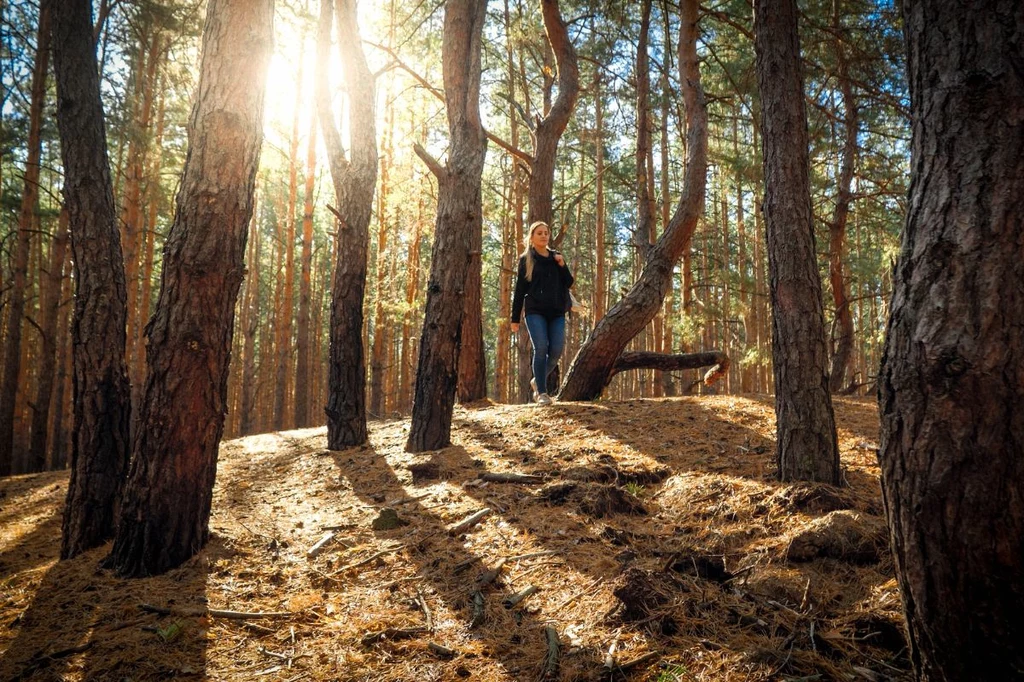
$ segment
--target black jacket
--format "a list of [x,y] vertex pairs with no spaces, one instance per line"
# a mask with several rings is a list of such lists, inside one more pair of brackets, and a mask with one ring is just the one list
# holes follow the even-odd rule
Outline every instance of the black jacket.
[[540,314],[550,319],[563,316],[570,307],[568,289],[572,286],[574,279],[567,265],[563,267],[558,265],[554,257],[559,252],[549,249],[549,256],[543,257],[533,250],[534,266],[531,280],[526,280],[526,271],[525,256],[520,256],[511,315],[512,323],[520,323],[524,304],[526,314]]

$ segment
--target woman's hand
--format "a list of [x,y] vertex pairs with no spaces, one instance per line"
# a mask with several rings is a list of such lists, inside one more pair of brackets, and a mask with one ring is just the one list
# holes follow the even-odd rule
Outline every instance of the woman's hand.
[[514,334],[518,333],[518,331],[520,324],[518,323],[510,323],[510,330],[512,334]]
[[555,254],[554,258],[557,264],[561,267],[565,267],[565,262],[563,256],[560,254]]

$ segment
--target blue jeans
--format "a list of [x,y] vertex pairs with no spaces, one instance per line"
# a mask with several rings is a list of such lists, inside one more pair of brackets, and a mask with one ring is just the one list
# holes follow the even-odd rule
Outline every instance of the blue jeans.
[[539,314],[527,314],[525,318],[526,324],[533,347],[533,371],[536,382],[536,389],[538,393],[547,393],[547,377],[549,370],[555,366],[564,350],[565,340],[565,326],[566,322],[564,316],[549,319]]

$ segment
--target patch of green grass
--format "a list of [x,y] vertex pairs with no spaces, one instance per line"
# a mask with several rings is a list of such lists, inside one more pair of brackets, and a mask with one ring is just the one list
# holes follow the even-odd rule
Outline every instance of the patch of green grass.
[[645,491],[645,487],[635,482],[630,482],[625,484],[624,490],[630,494],[636,497],[641,497]]

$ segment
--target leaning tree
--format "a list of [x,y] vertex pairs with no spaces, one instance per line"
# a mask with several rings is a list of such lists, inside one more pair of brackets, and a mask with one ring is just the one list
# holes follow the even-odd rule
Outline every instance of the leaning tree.
[[992,0],[968,6],[946,0],[907,0],[903,6],[912,112],[911,185],[879,386],[882,432],[880,457],[884,497],[909,636],[910,657],[919,679],[950,682],[1020,680],[1024,675],[1024,434],[1024,154],[1024,72],[1020,53],[1024,37],[1024,5],[1017,0]]
[[189,121],[189,145],[174,217],[165,245],[161,286],[155,312],[148,326],[147,374],[132,462],[109,564],[125,577],[160,573],[183,563],[206,544],[218,453],[227,405],[227,384],[236,297],[245,273],[244,257],[261,142],[266,71],[273,44],[273,0],[211,0],[208,6],[196,100]]
[[647,354],[623,358],[623,349],[656,315],[670,286],[674,269],[683,253],[689,249],[698,220],[704,210],[707,168],[707,109],[700,78],[697,50],[698,26],[698,2],[687,0],[682,3],[678,58],[686,122],[686,164],[683,189],[672,217],[656,244],[650,248],[643,268],[636,282],[624,297],[618,301],[598,323],[572,362],[559,396],[561,400],[596,400],[615,372],[636,367],[657,366],[663,369],[678,369],[705,366],[710,359],[723,368],[726,358],[721,354],[667,355]]

